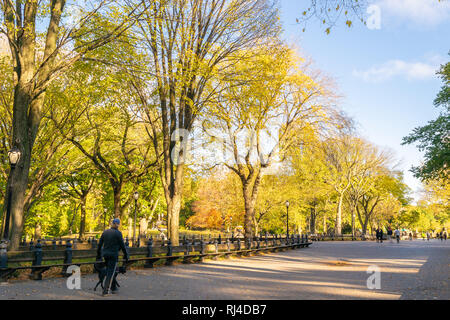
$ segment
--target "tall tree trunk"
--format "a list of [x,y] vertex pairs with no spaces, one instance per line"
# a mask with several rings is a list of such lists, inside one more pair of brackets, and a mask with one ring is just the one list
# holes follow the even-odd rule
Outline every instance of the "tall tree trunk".
[[113,190],[113,194],[114,214],[114,218],[121,218],[122,214],[121,199],[121,195],[122,185],[120,184],[112,183]]
[[179,245],[179,214],[181,206],[181,194],[177,193],[172,195],[172,197],[166,197],[167,205],[168,224],[167,227],[168,233],[168,237],[174,245]]
[[336,235],[341,235],[342,233],[342,213],[343,195],[344,197],[343,192],[341,195],[340,193],[339,199],[336,218],[336,223],[335,227]]
[[255,215],[253,223],[254,227],[254,234],[257,235],[259,234],[259,226],[258,222],[256,218],[256,217]]
[[79,239],[84,239],[85,230],[86,220],[86,207],[87,195],[83,195],[80,199],[81,212],[80,221],[79,235]]
[[316,232],[316,208],[314,205],[312,208],[311,206],[310,221],[310,232],[313,234],[317,233]]
[[353,236],[354,236],[356,232],[355,231],[356,227],[355,214],[355,206],[351,205],[350,204],[351,210],[350,208],[351,219],[352,235]]
[[367,229],[369,220],[366,216],[364,223],[363,224],[363,231],[362,231],[365,236],[367,233]]
[[358,206],[356,206],[356,210],[358,217],[358,219],[361,225],[362,229],[363,236],[367,234],[367,230],[368,222],[369,220],[367,215],[364,216],[364,221]]
[[15,83],[13,107],[12,136],[11,142],[13,146],[18,147],[22,154],[21,158],[12,175],[8,176],[8,184],[11,185],[12,193],[10,208],[12,221],[10,243],[10,249],[17,250],[23,230],[24,216],[24,204],[25,194],[28,184],[28,178],[31,162],[31,154],[42,116],[41,112],[45,96],[45,86],[41,86],[39,94],[35,87],[38,82],[47,82],[50,75],[50,67],[54,59],[53,54],[56,48],[59,30],[59,24],[62,12],[65,4],[65,0],[53,0],[50,6],[51,14],[45,40],[43,59],[46,63],[41,66],[38,73],[36,69],[36,16],[38,12],[38,1],[15,1],[15,9],[12,1],[4,1],[2,8],[14,66],[14,79]]
[[[7,189],[12,191],[11,200],[11,221],[10,246],[11,250],[16,250],[19,246],[21,237],[23,230],[24,207],[25,195],[28,184],[28,179],[31,160],[31,154],[35,138],[35,134],[28,126],[27,111],[30,106],[31,102],[30,92],[22,88],[22,84],[20,82],[16,87],[14,96],[13,129],[12,144],[20,149],[21,153],[21,157],[19,162],[10,174],[8,178],[8,184],[12,187]],[[39,119],[33,119],[35,122]],[[8,199],[8,194],[5,198]]]
[[245,183],[243,187],[244,206],[245,210],[244,223],[244,235],[245,239],[253,239],[256,231],[254,223],[255,217],[255,208],[257,191],[258,189],[259,179],[257,178],[252,188],[249,183]]

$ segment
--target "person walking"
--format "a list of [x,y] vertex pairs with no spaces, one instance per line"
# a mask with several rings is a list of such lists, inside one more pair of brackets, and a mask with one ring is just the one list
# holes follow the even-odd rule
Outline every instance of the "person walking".
[[394,233],[397,241],[398,244],[400,240],[400,232],[397,228]]
[[103,288],[103,296],[108,295],[110,288],[112,293],[116,293],[118,288],[117,288],[115,279],[116,275],[116,271],[118,260],[119,250],[122,250],[123,254],[125,260],[128,261],[129,257],[128,253],[125,246],[122,233],[118,230],[120,225],[120,220],[116,218],[112,222],[111,228],[104,231],[101,237],[98,245],[97,254],[97,260],[102,260],[102,254],[105,261],[107,271]]
[[381,228],[379,228],[379,237],[380,243],[383,243],[383,234],[384,236],[383,229]]
[[428,242],[430,239],[430,233],[428,230],[426,234],[427,240]]
[[387,230],[387,238],[390,242],[391,243],[393,242],[392,238],[393,232],[390,226],[389,226]]

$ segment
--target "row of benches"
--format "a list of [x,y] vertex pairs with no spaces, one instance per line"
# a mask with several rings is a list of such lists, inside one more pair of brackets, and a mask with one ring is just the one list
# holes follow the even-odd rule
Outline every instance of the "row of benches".
[[[216,239],[213,244],[206,243],[202,239],[199,244],[193,244],[187,241],[182,245],[178,246],[172,246],[170,240],[165,247],[158,246],[154,247],[152,240],[149,240],[146,247],[136,248],[131,248],[127,247],[128,252],[131,259],[123,263],[127,266],[144,261],[144,267],[148,268],[152,268],[155,263],[160,260],[165,260],[165,265],[172,265],[174,260],[182,259],[184,263],[189,263],[195,261],[202,261],[206,257],[217,258],[218,256],[245,255],[266,251],[275,251],[307,247],[312,244],[306,236],[297,235],[287,238],[258,239],[255,241],[249,241],[242,243],[240,239],[236,241],[232,242],[228,239],[223,243],[219,244]],[[5,282],[19,270],[30,269],[29,278],[35,280],[42,280],[42,274],[50,269],[56,267],[61,268],[61,274],[66,276],[68,267],[72,265],[93,265],[96,261],[83,262],[79,260],[95,259],[97,255],[96,250],[72,250],[72,245],[70,241],[67,241],[65,250],[51,251],[45,251],[45,255],[38,241],[33,252],[22,253],[24,252],[11,253],[7,257],[0,255],[0,282]],[[46,261],[62,261],[62,263],[46,264],[42,263]],[[31,263],[31,265],[24,266],[20,265],[22,263]],[[15,267],[11,264],[20,264]]]

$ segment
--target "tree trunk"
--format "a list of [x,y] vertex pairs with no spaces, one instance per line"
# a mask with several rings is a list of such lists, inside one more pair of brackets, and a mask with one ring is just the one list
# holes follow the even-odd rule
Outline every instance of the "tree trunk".
[[84,239],[85,230],[86,220],[86,206],[87,196],[82,196],[80,199],[81,212],[80,221],[79,235],[79,239]]
[[171,241],[174,246],[179,245],[179,214],[181,206],[181,194],[177,193],[170,197],[166,197],[167,201],[167,206],[168,222],[167,227],[168,233],[168,237]]
[[317,233],[316,232],[316,208],[315,206],[311,208],[310,221],[310,232],[313,234]]
[[367,228],[369,219],[367,218],[366,218],[363,224],[362,231],[365,236],[367,233]]
[[355,223],[356,225],[355,218],[355,207],[351,205],[351,221],[352,233],[352,237],[356,236],[355,235]]
[[114,184],[112,185],[113,189],[113,193],[114,211],[114,218],[121,218],[122,214],[121,201],[121,193],[122,185],[120,184]]
[[335,229],[337,237],[338,236],[342,234],[342,210],[343,198],[343,194],[340,194],[339,199],[337,211],[336,220],[336,224]]
[[253,223],[254,227],[254,234],[257,235],[259,234],[259,226],[258,222],[256,218],[256,217],[255,215]]
[[249,189],[251,189],[249,187],[244,185],[243,189],[244,203],[245,210],[244,223],[244,235],[245,239],[252,239],[255,233],[255,228],[254,224],[255,216],[255,202],[251,193]]
[[[31,103],[30,93],[22,88],[20,83],[15,87],[13,122],[13,130],[12,145],[18,147],[21,152],[21,157],[19,162],[13,171],[9,173],[8,182],[12,191],[10,211],[11,215],[10,250],[14,250],[18,249],[23,229],[24,207],[25,195],[28,183],[28,179],[31,160],[31,153],[35,137],[32,130],[29,130],[28,126],[27,111]],[[7,203],[8,195],[5,196]]]

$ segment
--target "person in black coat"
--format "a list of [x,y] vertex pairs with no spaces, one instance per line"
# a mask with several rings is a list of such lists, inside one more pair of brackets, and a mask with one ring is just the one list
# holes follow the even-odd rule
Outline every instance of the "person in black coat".
[[104,231],[100,239],[97,251],[97,260],[101,260],[102,254],[105,261],[107,272],[104,285],[103,295],[107,295],[110,288],[112,293],[116,293],[117,289],[116,284],[116,281],[112,278],[116,276],[116,271],[118,260],[119,250],[123,250],[124,259],[127,261],[129,258],[128,253],[125,246],[122,234],[118,229],[120,224],[120,219],[113,219],[112,225],[110,229]]

